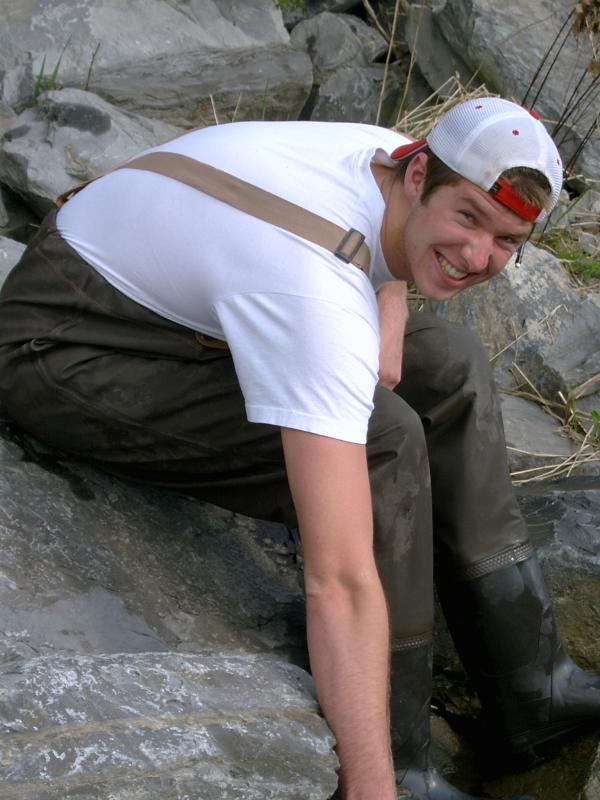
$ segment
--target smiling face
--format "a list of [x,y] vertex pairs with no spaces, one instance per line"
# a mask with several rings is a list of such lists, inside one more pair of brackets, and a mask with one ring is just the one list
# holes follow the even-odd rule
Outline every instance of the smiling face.
[[461,179],[455,184],[442,186],[430,195],[425,202],[421,201],[427,156],[417,155],[405,173],[404,185],[392,187],[387,195],[386,212],[381,238],[384,255],[391,272],[399,279],[413,281],[424,296],[436,300],[446,300],[468,287],[487,281],[502,270],[510,258],[531,233],[532,225],[495,201],[489,194],[465,179]]

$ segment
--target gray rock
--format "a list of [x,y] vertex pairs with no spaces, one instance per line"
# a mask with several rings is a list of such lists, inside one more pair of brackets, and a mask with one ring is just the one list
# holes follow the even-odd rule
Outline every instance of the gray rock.
[[4,131],[4,130],[12,124],[17,116],[13,109],[6,103],[0,99],[0,136]]
[[280,5],[285,26],[290,30],[302,20],[315,16],[324,12],[335,12],[340,13],[358,10],[362,4],[356,0],[284,0]]
[[372,63],[387,52],[387,44],[380,34],[361,20],[350,16],[324,12],[298,24],[292,32],[291,39],[293,46],[306,51],[312,60],[315,77],[315,85],[301,115],[305,119],[369,123],[374,124],[377,120],[380,94],[384,90],[384,99],[379,120],[380,124],[391,124],[396,121],[396,113],[400,98],[400,91],[404,84],[403,71],[398,65],[390,65],[384,87],[384,66]]
[[6,132],[0,141],[0,179],[25,198],[40,215],[44,215],[54,204],[55,197],[75,184],[98,174],[144,149],[161,143],[182,133],[180,129],[163,122],[123,112],[91,93],[76,89],[66,89],[47,92],[41,96],[37,108],[24,111]]
[[13,266],[18,262],[22,253],[25,249],[25,245],[6,237],[0,236],[0,288]]
[[[544,475],[551,475],[553,468],[559,468],[568,458],[572,458],[579,450],[574,440],[561,432],[559,423],[536,404],[522,398],[501,393],[500,397],[510,468],[514,480],[521,481]],[[596,471],[600,472],[600,458],[596,466]]]
[[313,66],[315,83],[321,83],[334,71],[343,66],[367,66],[387,52],[387,43],[379,33],[360,19],[351,16],[324,12],[306,21],[299,23],[293,30],[290,37],[291,43],[295,48],[305,51],[310,56]]
[[35,81],[44,64],[43,74],[48,77],[59,62],[58,86],[88,88],[110,101],[131,110],[186,126],[213,121],[211,95],[221,117],[231,117],[237,107],[238,118],[268,116],[294,117],[302,106],[310,88],[312,74],[309,58],[292,48],[279,11],[271,0],[222,0],[189,0],[185,2],[153,0],[133,0],[125,5],[117,0],[81,0],[75,13],[69,0],[18,0],[0,25],[0,73],[3,77],[0,94],[8,104],[21,108],[32,99]]
[[[341,67],[334,71],[320,87],[316,88],[313,96],[302,114],[312,120],[357,122],[375,124],[379,105],[379,99],[383,86],[384,68],[381,64],[367,67]],[[381,115],[380,124],[386,124],[395,120],[400,94],[402,77],[393,66],[388,72]]]
[[457,75],[463,85],[468,85],[473,71],[464,61],[459,50],[454,50],[442,33],[440,29],[432,8],[423,4],[413,3],[408,8],[405,30],[406,40],[415,57],[415,61],[421,74],[433,89],[440,89],[447,81],[450,76]]
[[225,652],[215,655],[155,654],[35,658],[17,670],[4,673],[0,723],[3,732],[0,768],[4,800],[62,800],[67,797],[106,798],[166,798],[201,797],[207,800],[326,799],[335,790],[337,761],[332,749],[334,740],[319,712],[308,675],[298,668],[268,656]]

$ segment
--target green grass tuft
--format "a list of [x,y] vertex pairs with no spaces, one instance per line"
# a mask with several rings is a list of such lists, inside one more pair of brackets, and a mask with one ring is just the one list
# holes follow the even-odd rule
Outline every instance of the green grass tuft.
[[600,410],[592,410],[591,415],[594,428],[594,431],[597,443],[600,445]]
[[566,227],[554,227],[544,232],[540,244],[548,249],[560,260],[571,275],[583,281],[593,281],[600,280],[600,256],[587,253],[583,251],[575,238]]
[[68,39],[61,51],[58,59],[52,71],[48,76],[45,72],[46,62],[46,56],[43,57],[39,72],[34,85],[31,102],[32,106],[36,106],[42,92],[54,90],[58,84],[58,77],[61,63],[65,52],[70,40]]

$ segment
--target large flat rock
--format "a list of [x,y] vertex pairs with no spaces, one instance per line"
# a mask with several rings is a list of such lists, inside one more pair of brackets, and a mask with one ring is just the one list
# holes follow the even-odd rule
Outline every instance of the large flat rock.
[[152,117],[158,117],[183,126],[214,123],[214,109],[224,119],[269,116],[285,118],[294,117],[302,107],[312,82],[312,65],[307,55],[292,48],[278,8],[271,0],[187,0],[183,2],[156,0],[81,0],[74,6],[70,0],[13,0],[10,13],[0,18],[0,98],[18,110],[32,101],[36,79],[41,75],[48,79],[58,63],[57,86],[89,88],[111,102]]
[[70,797],[135,799],[195,797],[205,800],[326,799],[336,788],[336,759],[332,750],[333,738],[318,712],[309,677],[300,669],[271,657],[224,652],[217,655],[155,654],[37,658],[4,675],[0,717],[3,744],[0,750],[0,774],[3,800],[62,800]]

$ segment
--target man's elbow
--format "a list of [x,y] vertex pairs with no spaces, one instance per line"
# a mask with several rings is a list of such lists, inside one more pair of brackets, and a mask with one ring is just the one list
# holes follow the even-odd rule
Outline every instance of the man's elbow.
[[328,604],[332,607],[366,601],[379,596],[383,589],[376,568],[368,566],[360,570],[327,574],[315,574],[305,573],[305,591],[307,603],[312,603],[320,605]]

